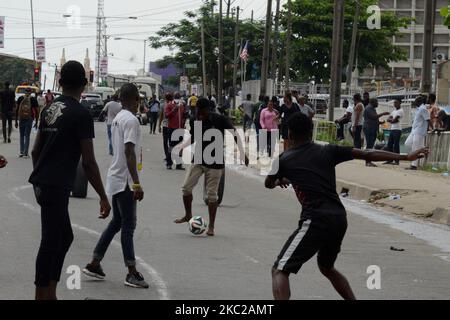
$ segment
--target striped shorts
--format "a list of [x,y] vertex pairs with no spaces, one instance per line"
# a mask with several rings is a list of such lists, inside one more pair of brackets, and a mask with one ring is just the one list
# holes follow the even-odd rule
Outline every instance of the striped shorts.
[[283,248],[274,265],[274,269],[288,273],[292,273],[297,274],[303,264],[310,260],[318,252],[318,263],[320,267],[327,269],[333,268],[336,260],[341,248],[341,244],[346,232],[347,226],[347,220],[345,215],[327,215],[311,218],[313,219],[302,219],[299,223],[299,227],[291,236]]

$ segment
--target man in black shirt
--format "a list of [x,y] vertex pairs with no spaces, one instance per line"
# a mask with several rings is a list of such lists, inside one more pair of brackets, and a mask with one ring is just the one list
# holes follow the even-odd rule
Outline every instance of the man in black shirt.
[[111,208],[104,189],[93,148],[94,128],[93,120],[88,111],[79,103],[82,93],[87,82],[83,66],[75,61],[69,61],[61,68],[61,78],[59,82],[63,89],[62,95],[42,111],[38,132],[32,154],[34,170],[31,175],[29,182],[33,185],[37,201],[41,208],[42,238],[36,262],[36,300],[55,300],[57,283],[59,282],[65,256],[73,240],[73,235],[68,211],[69,197],[74,181],[78,164],[81,156],[83,166],[89,181],[100,197],[100,218],[106,219],[110,212]]
[[13,116],[13,111],[15,103],[15,95],[14,91],[10,89],[10,82],[5,82],[4,86],[4,90],[0,92],[1,113],[4,143],[11,143],[12,122]]
[[[191,120],[190,124],[191,128],[189,140],[183,142],[174,149],[173,154],[177,154],[181,150],[196,143],[196,147],[192,163],[187,172],[185,180],[182,189],[185,212],[185,216],[174,221],[178,224],[187,223],[192,217],[192,205],[193,197],[192,192],[194,188],[198,183],[200,177],[204,174],[206,178],[206,187],[208,199],[208,204],[210,220],[207,235],[214,236],[215,221],[218,204],[218,193],[219,185],[225,166],[224,148],[225,134],[225,130],[230,130],[234,136],[235,141],[238,145],[242,161],[248,166],[248,160],[245,154],[241,139],[237,136],[236,131],[229,119],[216,113],[211,113],[209,109],[209,101],[204,98],[200,98],[197,103],[197,121]],[[220,133],[220,135],[215,134]]]
[[400,160],[409,161],[423,157],[428,153],[428,149],[422,149],[408,155],[403,155],[377,150],[363,150],[333,145],[322,146],[312,142],[313,123],[308,117],[301,113],[295,113],[288,121],[289,135],[293,144],[292,148],[280,155],[265,183],[266,188],[272,189],[278,186],[285,188],[291,184],[302,207],[302,211],[298,229],[292,235],[282,250],[274,265],[272,273],[273,285],[273,292],[275,299],[285,300],[290,298],[289,274],[298,272],[302,266],[318,252],[318,263],[321,273],[330,280],[337,292],[345,299],[356,299],[346,278],[338,271],[334,267],[347,227],[346,211],[336,191],[336,179],[335,168],[338,164],[355,159],[361,159],[371,161],[395,161]]

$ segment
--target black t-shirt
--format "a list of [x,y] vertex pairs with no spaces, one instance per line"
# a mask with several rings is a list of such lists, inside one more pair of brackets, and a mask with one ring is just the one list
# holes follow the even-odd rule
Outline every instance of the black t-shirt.
[[1,90],[0,95],[1,113],[6,114],[13,112],[14,107],[15,103],[15,95],[14,91],[7,89],[6,89],[2,91]]
[[73,98],[65,96],[61,96],[53,101],[51,105],[44,108],[41,114],[39,126],[39,132],[41,136],[42,149],[34,171],[32,172],[29,182],[35,185],[49,186],[54,187],[61,187],[71,190],[76,175],[76,171],[81,155],[81,146],[80,141],[86,139],[92,139],[95,137],[94,130],[94,123],[89,111]]
[[[286,178],[291,182],[299,201],[302,205],[302,211],[301,218],[306,219],[326,215],[346,215],[345,209],[341,202],[336,190],[336,179],[335,166],[343,162],[353,160],[352,148],[333,145],[328,145],[324,146],[313,143],[308,143],[298,147],[290,149],[280,155],[278,165],[278,172],[271,177],[280,178]],[[275,162],[273,170],[276,169],[277,162]]]
[[[191,128],[190,132],[192,145],[197,142],[193,159],[193,163],[199,164],[201,158],[202,165],[208,168],[215,169],[221,169],[225,168],[224,150],[225,130],[230,130],[234,128],[230,120],[226,117],[216,113],[210,113],[209,120],[200,122],[191,120],[190,123]],[[208,133],[205,141],[205,132],[211,129],[219,130],[221,135],[221,141],[215,141],[215,137],[208,137]],[[199,132],[195,133],[195,127],[201,125],[202,129],[201,136]],[[221,159],[216,159],[216,151],[220,152],[224,155],[219,158]],[[202,145],[201,152],[201,156],[200,153],[200,144]],[[207,156],[205,160],[205,155]]]
[[281,107],[282,123],[283,126],[287,126],[287,123],[291,115],[292,116],[294,113],[299,112],[300,112],[300,109],[298,105],[294,103],[293,103],[290,108],[286,105],[284,103]]

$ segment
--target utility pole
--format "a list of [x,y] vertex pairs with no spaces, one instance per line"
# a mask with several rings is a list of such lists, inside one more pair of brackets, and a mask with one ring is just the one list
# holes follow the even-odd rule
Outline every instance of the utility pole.
[[352,37],[350,51],[348,67],[346,79],[346,90],[349,95],[351,91],[352,77],[355,62],[356,50],[356,45],[359,28],[360,5],[359,0],[355,0],[355,14],[354,18],[353,27]]
[[32,37],[33,47],[32,45],[33,51],[33,60],[36,61],[36,56],[35,39],[34,22],[34,17],[33,4],[33,0],[30,0],[31,11],[31,15],[32,31]]
[[253,23],[254,17],[254,10],[251,10],[251,23]]
[[328,106],[329,116],[329,121],[334,121],[334,109],[340,107],[342,75],[343,38],[344,10],[344,1],[340,0],[334,0],[334,7],[333,30],[332,52],[331,65],[331,77],[330,100],[330,105]]
[[144,60],[143,64],[144,62],[143,69],[143,75],[145,78],[146,74],[146,53],[147,43],[147,39],[145,39],[144,42],[144,57],[143,62]]
[[235,34],[234,53],[233,60],[234,58],[233,65],[233,109],[237,108],[236,107],[236,100],[237,80],[237,73],[239,57],[238,58],[239,32],[239,20],[240,8],[238,5],[236,12],[236,19]]
[[266,23],[265,28],[264,43],[263,58],[261,70],[261,79],[260,94],[265,96],[267,93],[267,85],[269,65],[270,43],[270,36],[272,17],[272,0],[267,0],[267,4]]
[[288,91],[290,90],[290,48],[292,33],[292,1],[288,0],[288,25],[286,39],[286,45],[285,66],[285,90]]
[[206,61],[205,46],[205,42],[204,23],[202,18],[201,28],[201,32],[202,58],[202,69],[203,89],[203,96],[206,97],[207,95],[207,85],[206,66]]
[[276,10],[275,17],[274,36],[272,48],[272,60],[271,73],[271,77],[270,77],[275,83],[276,77],[277,66],[278,60],[278,56],[277,51],[279,47],[279,28],[280,8],[280,0],[277,0]]
[[421,93],[425,93],[427,94],[431,93],[432,87],[432,75],[433,53],[434,31],[435,27],[436,5],[436,0],[427,0],[425,6],[425,20],[424,24],[423,47],[423,57],[422,76]]
[[218,61],[218,82],[217,87],[218,103],[218,107],[222,107],[223,105],[223,95],[222,97],[223,83],[224,62],[223,51],[223,0],[219,0],[219,17],[218,21],[219,25],[218,27],[219,31],[219,51],[218,56],[219,54]]

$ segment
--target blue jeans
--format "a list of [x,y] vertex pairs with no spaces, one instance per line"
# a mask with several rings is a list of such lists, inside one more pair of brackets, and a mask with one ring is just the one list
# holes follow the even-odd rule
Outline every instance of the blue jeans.
[[355,126],[355,132],[353,137],[354,141],[354,148],[358,149],[362,149],[362,140],[361,136],[362,126]]
[[107,250],[115,235],[121,230],[121,242],[125,265],[128,267],[137,265],[136,263],[133,238],[136,227],[137,220],[136,207],[136,202],[133,198],[133,193],[127,186],[126,190],[113,196],[112,202],[113,210],[113,218],[106,229],[101,236],[101,237],[94,250],[94,254],[93,258],[98,261],[102,260]]
[[33,123],[33,119],[29,119],[27,120],[20,120],[19,126],[20,134],[20,154],[24,155],[28,155],[30,140],[31,131]]
[[[392,130],[390,133],[390,134],[387,147],[387,151],[393,152],[399,154],[400,154],[400,143],[402,132],[401,130]],[[397,163],[399,163],[399,161],[394,161]]]
[[107,127],[108,140],[109,146],[109,151],[110,155],[113,155],[112,137],[112,133],[111,128],[113,126],[108,124]]
[[366,127],[364,128],[364,132],[366,140],[366,149],[373,149],[377,138],[378,132],[378,128],[374,128]]

